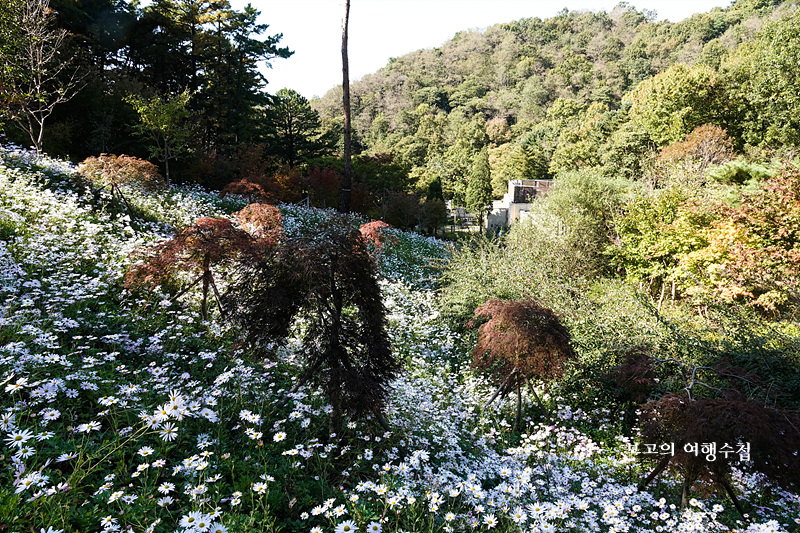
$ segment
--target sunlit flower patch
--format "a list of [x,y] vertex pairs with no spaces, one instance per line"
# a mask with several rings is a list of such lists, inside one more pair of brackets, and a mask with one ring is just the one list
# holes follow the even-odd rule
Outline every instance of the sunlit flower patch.
[[[0,522],[8,532],[135,531],[148,532],[303,531],[311,532],[452,531],[656,531],[796,531],[800,497],[776,489],[745,525],[725,499],[697,497],[682,511],[675,498],[677,482],[666,477],[646,491],[635,490],[641,474],[627,451],[631,436],[614,433],[614,424],[601,409],[590,414],[570,407],[568,398],[547,397],[552,413],[541,418],[531,414],[532,401],[526,397],[526,421],[522,435],[509,432],[512,397],[483,408],[495,389],[472,371],[461,339],[438,317],[430,263],[446,256],[445,248],[435,240],[397,232],[398,241],[381,256],[382,288],[392,346],[404,363],[405,371],[394,383],[386,411],[391,433],[370,420],[348,422],[340,435],[331,435],[331,407],[319,390],[304,385],[279,405],[297,378],[303,347],[295,338],[283,346],[265,346],[259,358],[242,350],[233,331],[213,313],[205,323],[199,316],[197,294],[176,300],[167,292],[131,293],[121,287],[133,251],[163,238],[203,216],[228,216],[242,205],[190,187],[160,193],[128,192],[140,219],[116,209],[78,178],[69,164],[0,148],[0,466]],[[285,231],[293,232],[326,216],[324,211],[281,205]],[[737,470],[733,482],[741,494],[761,502],[764,480]]]

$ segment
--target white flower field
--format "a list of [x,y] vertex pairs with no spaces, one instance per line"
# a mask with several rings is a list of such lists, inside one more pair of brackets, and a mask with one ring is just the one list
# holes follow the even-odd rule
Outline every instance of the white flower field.
[[[726,498],[697,491],[686,510],[679,506],[680,481],[665,474],[641,492],[636,485],[647,472],[630,452],[636,436],[622,434],[618,422],[600,405],[591,412],[575,408],[555,390],[544,396],[549,414],[538,413],[532,398],[526,397],[522,433],[510,432],[515,397],[483,407],[496,388],[470,368],[471,352],[439,316],[434,288],[436,272],[428,263],[446,258],[446,247],[435,240],[397,231],[381,259],[382,287],[392,348],[405,368],[392,385],[385,416],[392,431],[386,433],[373,419],[347,421],[342,435],[331,435],[326,398],[312,386],[302,386],[285,405],[279,403],[299,374],[304,346],[298,341],[268,347],[272,357],[260,360],[249,355],[213,306],[208,322],[199,318],[199,290],[176,300],[168,289],[130,293],[121,282],[136,250],[170,236],[176,227],[191,225],[200,217],[227,217],[245,203],[194,188],[176,187],[156,194],[125,187],[126,197],[142,216],[135,219],[113,205],[110,194],[90,187],[71,164],[0,147],[0,431],[0,532],[249,532],[253,531],[348,532],[518,531],[523,532],[783,532],[800,530],[800,496],[772,487],[743,463],[732,480],[738,493],[757,511],[743,519]],[[323,211],[283,205],[283,228],[288,234],[327,215]]]

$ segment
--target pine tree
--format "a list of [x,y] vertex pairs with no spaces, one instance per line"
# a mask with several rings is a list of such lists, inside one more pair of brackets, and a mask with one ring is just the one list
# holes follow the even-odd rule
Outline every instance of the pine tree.
[[308,100],[294,90],[283,88],[270,98],[271,102],[266,114],[268,131],[267,137],[270,142],[268,151],[276,156],[292,169],[306,159],[322,155],[332,149],[332,139],[321,131],[319,115],[311,106]]

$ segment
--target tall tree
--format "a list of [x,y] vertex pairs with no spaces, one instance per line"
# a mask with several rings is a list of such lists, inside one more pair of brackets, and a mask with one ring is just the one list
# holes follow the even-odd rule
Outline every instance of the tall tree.
[[13,86],[10,80],[18,75],[19,65],[12,61],[5,59],[11,57],[15,54],[17,31],[15,21],[19,18],[18,14],[21,8],[21,0],[9,0],[0,6],[0,120],[10,116],[12,106],[18,98],[14,93]]
[[344,138],[344,146],[343,150],[344,164],[344,170],[342,182],[340,211],[344,213],[349,212],[350,208],[351,187],[353,171],[352,172],[351,151],[351,119],[349,73],[348,48],[348,29],[350,5],[350,0],[345,0],[345,14],[343,26],[342,43],[343,83],[342,88],[343,88]]
[[3,74],[2,91],[7,94],[3,98],[4,112],[11,117],[17,127],[27,135],[37,152],[42,150],[45,123],[58,105],[71,99],[81,87],[81,77],[66,46],[67,32],[62,29],[54,29],[51,25],[52,13],[49,7],[49,0],[24,0],[10,3],[3,10],[4,22],[2,52],[0,56],[0,70]]
[[466,192],[466,207],[472,212],[478,215],[479,223],[482,227],[484,214],[491,203],[492,199],[492,187],[490,169],[488,154],[488,150],[485,146],[477,155],[474,159],[471,173]]
[[704,66],[691,67],[683,64],[676,64],[652,78],[645,80],[625,97],[630,104],[629,114],[633,123],[648,133],[655,142],[662,146],[682,140],[684,136],[700,126],[706,124],[724,125],[726,120],[727,95],[725,88],[712,69]]
[[327,152],[332,146],[333,142],[330,136],[322,133],[318,114],[311,106],[308,100],[294,90],[283,88],[270,98],[271,102],[266,114],[268,131],[267,136],[272,141],[270,151],[279,157],[284,163],[293,168],[304,159],[321,155]]
[[235,145],[255,140],[260,131],[260,109],[269,103],[265,90],[266,81],[258,66],[273,59],[289,57],[292,53],[288,48],[277,46],[283,35],[263,36],[269,25],[256,23],[259,12],[249,5],[240,11],[233,9],[228,0],[156,0],[143,11],[132,42],[132,75],[155,88],[158,94],[178,94],[186,89],[197,90],[191,106],[203,131],[200,148],[209,153],[220,150],[231,151]]
[[347,215],[335,214],[296,235],[280,239],[243,261],[222,302],[232,320],[242,326],[255,347],[263,342],[285,341],[292,331],[292,325],[298,316],[304,319],[303,337],[306,349],[302,350],[306,365],[292,392],[307,382],[315,382],[323,387],[333,408],[331,423],[336,433],[341,429],[342,415],[347,412],[355,416],[373,415],[385,426],[381,413],[389,392],[389,385],[402,366],[392,351],[385,328],[386,315],[378,279],[377,265],[368,252],[368,244],[355,221]]

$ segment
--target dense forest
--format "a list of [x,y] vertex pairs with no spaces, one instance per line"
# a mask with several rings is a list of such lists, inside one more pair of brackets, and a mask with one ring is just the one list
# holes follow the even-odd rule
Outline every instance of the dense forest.
[[[796,79],[792,65],[797,56],[797,16],[792,3],[747,0],[675,23],[655,22],[652,14],[622,3],[611,12],[563,11],[551,19],[525,19],[476,31],[463,31],[440,47],[416,52],[392,60],[385,68],[353,84],[354,123],[365,154],[390,154],[410,171],[412,182],[423,192],[432,181],[440,180],[446,196],[464,204],[468,179],[476,159],[488,155],[495,197],[504,191],[507,178],[548,178],[569,170],[596,168],[608,176],[640,177],[647,159],[706,123],[726,129],[738,154],[754,148],[793,148],[798,141],[794,96]],[[340,90],[334,89],[314,105],[329,128],[334,128],[340,114]]]

